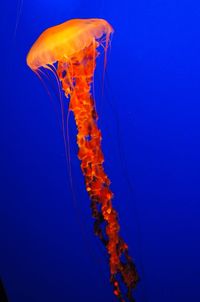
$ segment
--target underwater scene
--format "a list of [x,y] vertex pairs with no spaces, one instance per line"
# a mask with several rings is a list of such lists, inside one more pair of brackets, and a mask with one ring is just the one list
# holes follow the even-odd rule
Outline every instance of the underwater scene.
[[1,2],[1,67],[0,126],[1,130],[0,171],[0,302],[118,302],[200,302],[200,185],[200,35],[200,4],[196,1],[161,1],[67,0],[45,1],[14,0]]

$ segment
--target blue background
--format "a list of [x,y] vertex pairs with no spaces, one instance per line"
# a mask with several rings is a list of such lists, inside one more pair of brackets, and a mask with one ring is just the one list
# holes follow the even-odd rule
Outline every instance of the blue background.
[[1,64],[0,115],[1,138],[0,143],[0,274],[6,288],[10,302],[116,301],[113,296],[109,281],[106,253],[93,232],[93,222],[79,162],[77,158],[76,131],[72,114],[69,121],[71,165],[76,202],[73,202],[66,165],[62,133],[59,127],[59,104],[53,92],[51,101],[39,80],[26,65],[26,55],[33,42],[44,29],[72,18],[83,18],[98,17],[107,19],[115,29],[109,54],[103,99],[100,97],[102,64],[99,59],[96,85],[99,122],[103,136],[103,149],[106,159],[105,168],[112,182],[112,189],[115,194],[114,205],[120,214],[121,233],[130,246],[130,253],[134,258],[140,274],[141,281],[135,294],[137,302],[177,302],[200,301],[200,221],[200,175],[200,87],[200,6],[197,1],[143,1],[95,1],[68,0],[2,1],[0,5],[1,33]]

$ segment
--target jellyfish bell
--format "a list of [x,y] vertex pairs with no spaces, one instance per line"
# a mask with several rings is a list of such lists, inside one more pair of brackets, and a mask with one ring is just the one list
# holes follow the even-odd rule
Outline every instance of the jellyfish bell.
[[27,64],[32,70],[36,70],[41,67],[46,67],[48,63],[51,65],[56,62],[63,60],[63,58],[70,58],[81,51],[86,48],[94,42],[100,40],[105,34],[106,40],[106,47],[108,47],[110,36],[113,32],[113,28],[106,20],[102,19],[72,19],[56,26],[49,28],[42,33],[33,45],[30,50],[27,56]]

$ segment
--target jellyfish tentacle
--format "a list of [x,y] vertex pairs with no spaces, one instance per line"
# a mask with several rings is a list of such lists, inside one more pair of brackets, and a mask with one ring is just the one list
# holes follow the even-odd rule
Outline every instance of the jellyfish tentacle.
[[[104,157],[101,146],[102,135],[100,130],[97,125],[98,117],[91,91],[94,72],[96,65],[94,58],[94,46],[93,44],[85,49],[84,54],[77,55],[68,65],[67,70],[67,76],[64,78],[60,78],[66,96],[70,95],[70,100],[69,109],[73,112],[78,132],[77,135],[77,143],[79,148],[78,157],[81,162],[81,167],[85,180],[86,189],[90,197],[91,201],[92,216],[95,220],[94,225],[94,232],[105,246],[109,256],[110,280],[113,286],[113,291],[115,295],[122,302],[126,301],[122,292],[118,278],[120,278],[127,289],[126,298],[129,301],[134,301],[132,294],[132,290],[137,285],[138,277],[135,265],[128,253],[128,246],[120,236],[119,233],[120,228],[118,220],[118,214],[112,205],[113,193],[110,188],[110,180],[105,172],[103,167]],[[59,63],[57,72],[60,76],[66,68],[65,62]],[[99,52],[95,51],[95,60]]]

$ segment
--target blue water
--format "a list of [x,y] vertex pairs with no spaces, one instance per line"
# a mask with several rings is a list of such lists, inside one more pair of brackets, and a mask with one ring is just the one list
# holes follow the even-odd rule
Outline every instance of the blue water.
[[[115,194],[114,205],[119,213],[122,234],[129,245],[130,253],[134,257],[141,279],[135,294],[136,302],[200,302],[200,234],[200,173],[200,22],[200,6],[198,1],[143,1],[102,1],[51,0],[20,1],[12,0],[1,3],[0,11],[1,29],[1,66],[0,127],[1,131],[0,166],[0,273],[10,302],[43,302],[116,301],[110,286],[106,254],[98,239],[94,236],[90,205],[77,157],[76,130],[72,114],[69,120],[70,149],[73,184],[77,202],[73,201],[66,164],[62,133],[59,126],[59,104],[56,98],[56,84],[52,90],[52,102],[38,79],[26,65],[26,55],[33,42],[44,29],[72,18],[98,17],[107,19],[115,29],[108,57],[108,64],[104,87],[104,97],[100,98],[101,83],[97,72],[96,88],[99,122],[103,136],[103,149],[106,159],[105,168],[112,182],[112,189]],[[102,70],[101,59],[98,63],[99,75]]]

